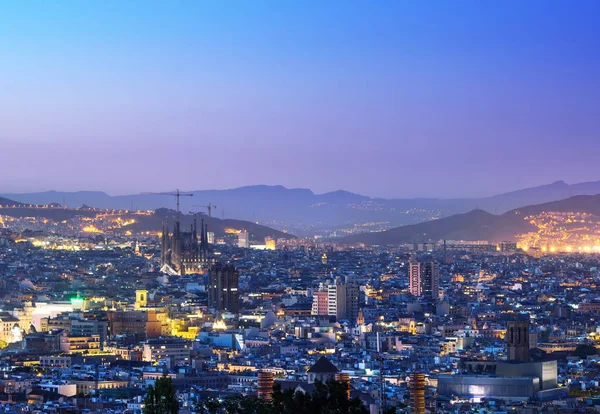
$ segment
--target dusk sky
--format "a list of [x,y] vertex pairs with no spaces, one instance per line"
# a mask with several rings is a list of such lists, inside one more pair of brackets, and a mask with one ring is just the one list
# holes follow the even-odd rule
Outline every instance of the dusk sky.
[[0,193],[46,190],[102,190],[115,194],[182,189],[219,189],[258,184],[279,184],[322,192],[343,189],[371,196],[398,197],[435,196],[439,197],[482,196],[563,180],[572,183],[600,179],[600,1],[401,1],[117,1],[6,1],[0,7]]

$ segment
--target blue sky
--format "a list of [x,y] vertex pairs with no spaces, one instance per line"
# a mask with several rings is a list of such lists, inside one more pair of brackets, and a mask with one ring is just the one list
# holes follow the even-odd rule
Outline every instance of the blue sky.
[[562,179],[572,182],[600,179],[597,159],[600,152],[600,30],[598,1],[210,1],[136,2],[110,1],[5,2],[0,8],[0,191],[99,189],[114,193],[186,189],[226,188],[255,184],[273,184],[309,188],[319,192],[344,189],[369,195],[390,197],[487,195]]

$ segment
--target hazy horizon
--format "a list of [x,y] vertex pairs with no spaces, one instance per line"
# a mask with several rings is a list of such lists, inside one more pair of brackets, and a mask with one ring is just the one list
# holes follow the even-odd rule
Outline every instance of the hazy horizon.
[[[518,188],[513,189],[500,193],[485,194],[478,196],[463,196],[447,197],[427,196],[417,197],[405,196],[389,197],[377,196],[370,194],[356,192],[344,189],[338,189],[327,191],[319,192],[307,187],[290,187],[280,184],[253,184],[245,186],[241,186],[228,188],[180,188],[180,192],[213,191],[224,191],[233,190],[246,187],[254,187],[263,186],[274,187],[281,186],[289,190],[310,190],[316,195],[326,194],[332,192],[343,191],[369,197],[385,199],[402,199],[423,198],[456,199],[469,198],[484,198],[506,193],[553,184],[562,181],[568,185],[572,185],[600,181],[600,180],[590,180],[574,183],[567,182],[564,180],[557,180],[550,183],[543,183],[538,186]],[[8,195],[12,194],[17,195],[21,194],[51,192],[52,191],[69,193],[86,192],[101,192],[111,196],[117,196],[138,195],[146,191],[116,192],[112,192],[99,189],[83,189],[71,190],[45,189],[34,191],[4,191],[0,187],[0,194]],[[172,192],[177,189],[159,189],[155,192]]]

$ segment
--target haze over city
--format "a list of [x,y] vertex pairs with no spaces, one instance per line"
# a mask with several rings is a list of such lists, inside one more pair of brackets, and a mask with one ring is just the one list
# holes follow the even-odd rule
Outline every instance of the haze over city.
[[209,1],[71,0],[36,2],[24,0],[0,3],[0,413],[152,414],[448,414],[469,413],[562,414],[600,412],[600,4],[599,0],[376,0],[227,0]]
[[573,183],[600,179],[595,151],[600,130],[600,80],[600,35],[597,22],[600,6],[597,1],[578,1],[575,5],[562,1],[480,1],[474,6],[466,2],[281,2],[185,2],[154,4],[143,2],[108,1],[104,2],[8,2],[0,12],[0,127],[2,178],[0,192],[100,190],[115,194],[184,189],[221,189],[260,184],[313,189],[316,193],[344,189],[370,196],[391,197],[481,197],[562,180]]

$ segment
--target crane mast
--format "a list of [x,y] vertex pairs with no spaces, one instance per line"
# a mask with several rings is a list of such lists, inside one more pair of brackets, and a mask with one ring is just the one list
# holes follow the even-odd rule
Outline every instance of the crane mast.
[[206,205],[194,205],[191,207],[202,207],[207,209],[208,217],[208,228],[212,230],[211,226],[212,210],[217,208],[218,207],[210,202]]
[[140,194],[147,195],[163,195],[172,196],[176,197],[176,203],[177,207],[176,211],[178,216],[180,215],[180,197],[192,197],[194,193],[188,193],[182,192],[178,189],[177,188],[175,192],[144,192]]

